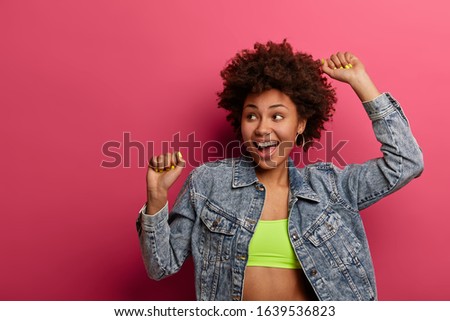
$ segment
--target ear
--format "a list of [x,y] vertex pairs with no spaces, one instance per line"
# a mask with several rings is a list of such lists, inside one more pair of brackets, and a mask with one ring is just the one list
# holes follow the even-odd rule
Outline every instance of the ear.
[[298,133],[300,134],[303,133],[306,127],[307,121],[307,119],[302,118],[298,121],[297,132]]

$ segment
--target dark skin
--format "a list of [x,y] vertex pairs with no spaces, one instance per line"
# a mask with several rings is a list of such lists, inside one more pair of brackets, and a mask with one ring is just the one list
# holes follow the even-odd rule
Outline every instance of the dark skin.
[[[244,283],[243,300],[256,301],[272,301],[277,300],[286,301],[309,300],[307,301],[318,300],[309,282],[301,269],[292,269],[254,266],[248,266],[245,271]],[[289,190],[287,185],[283,186],[272,186],[266,183],[266,197],[261,218],[266,220],[287,218],[288,208],[288,198]],[[279,214],[284,212],[284,216]]]
[[[300,118],[295,105],[289,97],[280,91],[272,89],[259,94],[249,95],[245,101],[241,121],[241,131],[243,139],[246,143],[247,150],[258,165],[255,171],[259,181],[265,185],[265,198],[260,220],[278,220],[288,218],[289,179],[286,164],[288,160],[288,156],[293,147],[295,138],[297,133],[302,133],[306,124],[306,120]],[[247,266],[245,270],[243,293],[243,300],[262,300],[266,301],[281,300],[285,301],[294,300],[312,300],[314,297],[302,270],[282,268],[257,266]],[[255,148],[254,143],[262,141],[279,142],[278,146],[262,153]]]
[[[298,116],[288,97],[279,91],[270,90],[257,95],[251,95],[247,97],[251,101],[246,101],[250,106],[243,105],[242,134],[244,141],[258,141],[275,140],[279,142],[287,142],[287,148],[280,152],[280,148],[273,148],[269,155],[260,153],[250,144],[248,150],[258,165],[255,171],[259,181],[264,184],[266,191],[266,196],[261,219],[268,220],[283,219],[288,217],[288,205],[289,181],[286,163],[297,133],[302,133],[306,124],[305,120]],[[318,300],[310,284],[302,270],[267,267],[247,267],[245,271],[243,295],[243,300]],[[161,209],[167,201],[168,190],[176,180],[185,166],[185,162],[179,153],[166,153],[151,158],[147,175],[147,215],[153,215]],[[331,78],[349,84],[362,102],[374,99],[380,94],[368,75],[361,61],[355,56],[348,52],[339,52],[322,61],[322,70]]]

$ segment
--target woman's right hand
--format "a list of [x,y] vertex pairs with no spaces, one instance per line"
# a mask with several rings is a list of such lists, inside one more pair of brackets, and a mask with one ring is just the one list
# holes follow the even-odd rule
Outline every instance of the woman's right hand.
[[147,189],[148,201],[150,202],[157,200],[163,201],[163,199],[167,199],[167,192],[180,175],[186,163],[179,151],[175,153],[167,153],[158,155],[151,158],[148,164],[147,179]]

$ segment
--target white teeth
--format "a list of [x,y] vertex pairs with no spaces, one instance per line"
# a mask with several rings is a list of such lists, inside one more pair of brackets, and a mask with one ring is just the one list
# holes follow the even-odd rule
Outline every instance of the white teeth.
[[256,143],[259,148],[263,148],[271,146],[276,146],[277,144],[276,140],[271,142],[256,142]]

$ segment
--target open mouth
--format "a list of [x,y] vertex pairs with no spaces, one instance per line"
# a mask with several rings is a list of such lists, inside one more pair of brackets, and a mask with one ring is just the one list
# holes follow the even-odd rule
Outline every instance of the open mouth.
[[279,142],[277,141],[269,141],[267,142],[253,142],[254,146],[259,150],[261,151],[269,148],[278,146]]
[[275,152],[280,142],[276,141],[260,142],[253,141],[253,144],[256,148],[256,152],[259,156],[260,158],[265,159],[270,159],[271,157]]

